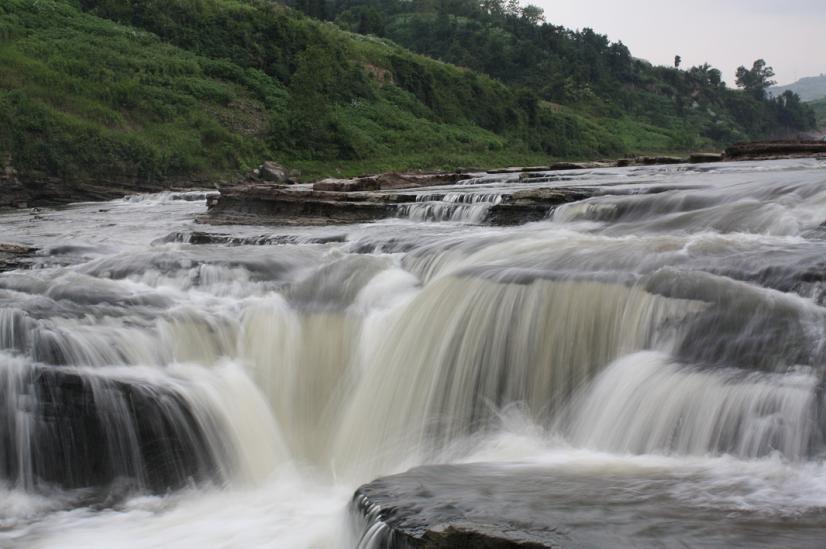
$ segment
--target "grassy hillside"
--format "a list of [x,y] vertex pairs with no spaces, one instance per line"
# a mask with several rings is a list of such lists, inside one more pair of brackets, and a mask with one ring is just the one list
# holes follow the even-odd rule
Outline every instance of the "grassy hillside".
[[707,64],[682,70],[672,67],[657,67],[635,58],[621,42],[614,43],[590,29],[574,31],[546,22],[540,9],[511,0],[448,0],[436,2],[424,0],[287,0],[317,17],[326,17],[344,28],[387,37],[412,50],[485,73],[511,85],[527,87],[542,98],[603,119],[612,127],[628,127],[628,120],[645,123],[671,135],[674,148],[699,148],[724,144],[739,140],[782,135],[808,129],[813,123],[811,112],[791,96],[767,101],[762,92],[754,94],[728,89],[723,82],[721,72]]
[[[271,0],[4,0],[0,5],[0,153],[9,153],[25,182],[43,175],[62,179],[68,185],[75,181],[152,183],[171,178],[230,177],[270,157],[302,170],[306,177],[399,169],[539,163],[558,158],[591,158],[643,151],[666,151],[713,145],[751,133],[732,118],[710,118],[707,104],[672,106],[672,100],[657,94],[636,99],[649,105],[640,112],[584,94],[584,87],[572,87],[580,101],[561,101],[524,81],[501,81],[485,74],[415,54],[389,40],[350,32],[335,24],[311,18]],[[739,98],[739,109],[754,120],[753,104]],[[705,134],[695,133],[697,125],[710,124]]]
[[415,55],[391,43],[342,31],[333,25],[320,23],[273,2],[220,0],[160,0],[135,3],[100,0],[7,0],[0,5],[0,148],[11,152],[17,171],[58,176],[65,180],[129,178],[151,181],[170,176],[216,176],[249,168],[264,158],[277,158],[311,175],[336,171],[351,173],[368,170],[532,163],[551,157],[584,157],[617,154],[625,150],[622,140],[590,118],[544,106],[531,94],[516,91],[485,76]]

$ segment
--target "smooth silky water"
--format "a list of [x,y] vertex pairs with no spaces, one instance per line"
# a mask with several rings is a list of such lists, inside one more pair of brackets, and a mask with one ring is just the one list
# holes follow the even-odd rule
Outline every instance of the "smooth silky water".
[[[31,268],[0,275],[0,547],[225,547],[332,548],[374,545],[381,525],[353,521],[347,506],[360,483],[427,464],[454,464],[455,476],[420,473],[435,490],[467,492],[466,502],[487,506],[498,491],[524,494],[525,505],[507,510],[525,523],[557,521],[589,546],[686,547],[822,547],[826,538],[826,398],[824,392],[826,348],[826,163],[798,161],[573,171],[521,178],[517,175],[486,176],[451,187],[427,189],[395,219],[373,224],[329,227],[208,227],[192,221],[206,209],[204,196],[163,194],[0,216],[2,239],[40,248]],[[597,189],[594,198],[560,207],[541,222],[505,229],[481,225],[487,209],[512,190],[565,185]],[[191,231],[274,237],[282,245],[238,246],[186,243]],[[473,486],[488,482],[494,490],[473,494]]]

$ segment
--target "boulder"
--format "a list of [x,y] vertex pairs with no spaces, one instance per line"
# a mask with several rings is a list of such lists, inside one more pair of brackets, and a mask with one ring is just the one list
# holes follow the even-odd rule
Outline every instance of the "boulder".
[[380,184],[377,179],[368,177],[353,179],[340,179],[330,178],[324,179],[313,184],[313,190],[316,191],[355,192],[362,191],[375,191],[380,189]]
[[295,182],[291,177],[287,169],[274,161],[265,161],[258,169],[258,175],[262,180],[280,184],[291,184]]

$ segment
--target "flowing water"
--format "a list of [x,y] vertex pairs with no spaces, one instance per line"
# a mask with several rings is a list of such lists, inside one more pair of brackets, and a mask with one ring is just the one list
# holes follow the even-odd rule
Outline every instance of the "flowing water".
[[[0,219],[4,240],[34,245],[42,250],[27,268],[0,275],[0,547],[355,547],[362,535],[346,508],[359,484],[424,464],[475,464],[471,477],[504,478],[498,486],[545,497],[544,512],[585,534],[590,543],[662,547],[818,547],[826,537],[826,307],[826,164],[804,161],[615,169],[485,177],[426,191],[397,218],[373,224],[330,227],[203,227],[192,222],[206,207],[203,195],[158,194],[37,212],[4,213]],[[505,229],[481,225],[487,208],[515,190],[557,186],[590,188],[595,197],[560,207],[541,222]],[[197,230],[228,234],[238,242],[261,242],[267,245],[193,244],[188,235]],[[722,525],[706,538],[694,526],[716,520]]]

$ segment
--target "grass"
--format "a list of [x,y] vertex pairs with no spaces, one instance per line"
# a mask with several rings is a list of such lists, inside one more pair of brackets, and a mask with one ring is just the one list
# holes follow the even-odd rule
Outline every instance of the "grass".
[[[270,158],[301,170],[305,178],[397,170],[422,170],[546,163],[553,160],[616,157],[629,152],[685,150],[708,143],[686,138],[690,130],[683,121],[654,121],[569,106],[558,108],[539,101],[529,90],[513,88],[484,75],[414,54],[387,40],[353,34],[328,23],[317,22],[268,0],[147,0],[139,4],[107,0],[5,0],[0,5],[0,152],[10,152],[16,169],[25,177],[43,175],[58,177],[68,183],[81,180],[158,182],[166,178],[222,179],[235,176]],[[388,76],[377,81],[375,71]]]

